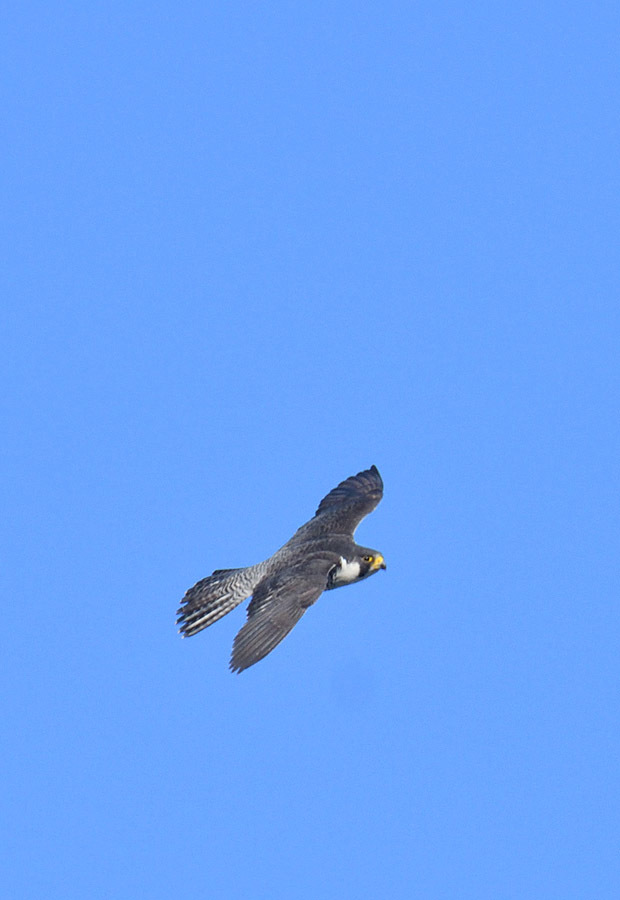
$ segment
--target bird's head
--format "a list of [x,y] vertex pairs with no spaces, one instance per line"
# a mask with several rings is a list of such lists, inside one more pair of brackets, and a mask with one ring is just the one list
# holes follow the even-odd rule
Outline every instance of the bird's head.
[[375,573],[381,569],[386,569],[386,564],[382,554],[375,550],[367,548],[359,548],[359,554],[358,559],[360,566],[359,579],[365,578]]

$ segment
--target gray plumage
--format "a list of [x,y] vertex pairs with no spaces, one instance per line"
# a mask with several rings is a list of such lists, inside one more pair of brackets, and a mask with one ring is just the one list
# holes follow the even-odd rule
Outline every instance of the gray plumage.
[[353,535],[360,521],[376,507],[383,495],[383,483],[377,468],[373,466],[342,482],[321,501],[314,517],[298,529],[291,539],[270,558],[256,565],[244,568],[216,570],[187,591],[178,612],[178,623],[181,635],[188,637],[212,624],[250,596],[246,622],[235,638],[230,665],[232,671],[239,672],[262,659],[284,638],[323,591],[361,580],[386,567],[380,552],[355,544]]

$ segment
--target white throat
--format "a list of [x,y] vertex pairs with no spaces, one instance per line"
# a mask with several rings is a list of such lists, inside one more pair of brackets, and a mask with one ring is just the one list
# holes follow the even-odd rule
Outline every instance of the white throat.
[[331,577],[332,585],[337,586],[351,583],[359,579],[360,571],[360,565],[358,561],[353,561],[349,562],[341,555],[339,563],[333,572]]

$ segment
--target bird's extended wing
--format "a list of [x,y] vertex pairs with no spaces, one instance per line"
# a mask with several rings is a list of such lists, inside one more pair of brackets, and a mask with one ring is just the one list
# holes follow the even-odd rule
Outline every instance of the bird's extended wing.
[[326,588],[328,571],[334,563],[322,559],[308,561],[296,567],[266,578],[257,585],[248,608],[248,620],[236,636],[233,646],[230,667],[233,672],[239,672],[258,662],[274,649],[297,623],[308,607],[312,605]]
[[320,533],[331,532],[352,535],[363,518],[373,511],[383,497],[383,483],[377,467],[373,465],[372,467],[346,479],[326,495],[319,505],[314,518],[305,527],[310,531]]

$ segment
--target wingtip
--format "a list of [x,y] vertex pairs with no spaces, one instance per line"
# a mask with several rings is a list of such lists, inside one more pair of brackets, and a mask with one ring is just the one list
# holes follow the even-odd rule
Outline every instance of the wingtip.
[[382,488],[383,486],[383,480],[377,467],[374,463],[367,471],[368,472],[359,474],[369,474],[376,479],[379,483]]

